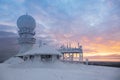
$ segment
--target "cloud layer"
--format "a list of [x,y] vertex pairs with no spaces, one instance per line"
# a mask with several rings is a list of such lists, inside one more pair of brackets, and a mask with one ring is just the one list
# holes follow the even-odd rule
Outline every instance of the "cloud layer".
[[[35,18],[37,23],[36,32],[36,36],[51,42],[57,45],[63,44],[64,43],[71,42],[74,47],[78,44],[75,42],[80,42],[83,46],[85,56],[102,55],[110,55],[114,53],[116,56],[116,54],[120,55],[120,30],[120,4],[120,0],[33,0],[8,0],[0,0],[0,26],[0,31],[4,31],[17,33],[17,28],[16,24],[17,18],[21,15],[25,14],[26,12]],[[9,25],[9,27],[4,27],[4,25]]]

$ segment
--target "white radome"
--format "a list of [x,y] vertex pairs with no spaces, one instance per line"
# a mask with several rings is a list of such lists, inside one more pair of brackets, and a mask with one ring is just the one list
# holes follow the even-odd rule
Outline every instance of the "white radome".
[[36,23],[34,18],[32,16],[25,14],[27,15],[23,15],[19,17],[17,21],[17,25],[19,29],[27,28],[35,30],[33,29],[36,27]]

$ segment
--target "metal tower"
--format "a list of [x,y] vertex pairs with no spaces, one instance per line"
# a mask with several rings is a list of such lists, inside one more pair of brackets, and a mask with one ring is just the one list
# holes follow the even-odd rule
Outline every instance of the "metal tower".
[[36,24],[35,19],[31,16],[27,14],[25,15],[23,15],[19,17],[17,21],[17,25],[19,29],[18,32],[19,36],[18,41],[21,47],[19,53],[23,53],[27,51],[32,48],[32,47],[36,40],[34,37],[35,33],[34,28],[35,30]]
[[63,57],[63,61],[76,61],[83,62],[83,51],[82,46],[78,44],[78,47],[76,48],[68,47],[68,44],[67,47],[63,46],[60,46],[62,47],[58,50],[62,53]]

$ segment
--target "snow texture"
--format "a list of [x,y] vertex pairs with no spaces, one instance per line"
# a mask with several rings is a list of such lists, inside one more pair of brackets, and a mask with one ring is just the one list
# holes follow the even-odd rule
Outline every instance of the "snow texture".
[[17,56],[29,55],[42,54],[50,54],[57,55],[61,55],[61,53],[54,48],[47,45],[43,45],[39,47],[39,45],[35,44],[37,45],[34,45],[32,49],[23,54],[17,54]]
[[4,62],[4,63],[11,64],[18,64],[24,62],[21,58],[17,57],[13,57],[9,59]]
[[16,64],[4,64],[6,63],[0,64],[0,80],[120,80],[120,68],[105,67],[101,66],[94,66],[79,64],[74,64],[58,62],[54,63],[48,63],[32,62],[24,62],[26,63]]

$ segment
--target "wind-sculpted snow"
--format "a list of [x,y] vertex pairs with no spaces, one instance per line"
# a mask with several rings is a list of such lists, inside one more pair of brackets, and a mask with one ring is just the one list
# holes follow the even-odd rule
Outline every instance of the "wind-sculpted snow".
[[120,78],[120,68],[105,67],[99,66],[92,66],[80,64],[60,63],[62,62],[52,63],[38,63],[40,62],[32,63],[34,62],[29,63],[25,62],[27,63],[23,63],[14,65],[7,64],[3,63],[5,64],[0,64],[0,80],[119,80]]

